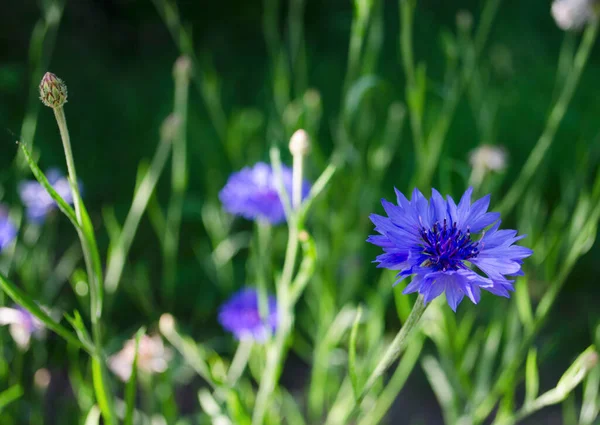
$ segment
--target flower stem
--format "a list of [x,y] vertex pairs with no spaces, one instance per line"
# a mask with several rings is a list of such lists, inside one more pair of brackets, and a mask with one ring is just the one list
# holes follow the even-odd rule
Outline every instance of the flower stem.
[[362,389],[357,399],[358,406],[376,382],[400,355],[405,349],[421,318],[427,307],[425,303],[422,295],[419,295],[414,305],[412,310],[405,323],[402,327],[373,371]]
[[[61,106],[53,109],[62,140],[69,177],[76,217],[80,227],[78,231],[87,271],[90,290],[90,311],[93,339],[96,351],[99,355],[102,351],[102,335],[101,322],[103,291],[101,266],[98,251],[89,219],[81,198],[66,119],[64,110]],[[92,357],[92,366],[94,386],[96,397],[106,425],[115,425],[115,418],[110,390],[106,376],[104,361],[96,357]]]
[[[274,340],[268,343],[266,350],[266,363],[259,386],[252,419],[252,425],[262,425],[265,417],[270,398],[275,388],[281,369],[287,339],[292,328],[294,318],[293,313],[294,303],[291,296],[291,289],[298,250],[300,229],[303,225],[298,219],[298,208],[300,204],[293,203],[292,211],[286,213],[288,224],[288,239],[282,275],[276,287],[277,296],[278,323]],[[273,166],[277,182],[277,190],[284,206],[287,201],[285,191],[281,177],[281,167],[278,150],[272,148],[271,153]],[[297,160],[298,155],[294,155],[292,199],[301,198],[302,162]],[[296,184],[296,180],[300,180],[300,185]]]
[[177,259],[184,200],[188,184],[187,153],[187,139],[186,135],[188,111],[189,79],[189,72],[174,72],[175,78],[175,88],[174,113],[179,121],[179,126],[173,141],[172,166],[172,193],[167,212],[163,251],[163,284],[168,302],[172,305],[176,288],[177,268]]

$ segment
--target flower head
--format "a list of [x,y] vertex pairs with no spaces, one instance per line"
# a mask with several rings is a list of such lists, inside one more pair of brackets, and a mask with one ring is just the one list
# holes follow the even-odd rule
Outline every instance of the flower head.
[[[219,196],[226,212],[253,220],[265,220],[273,224],[277,224],[286,220],[282,202],[278,194],[274,171],[270,165],[260,162],[251,167],[247,167],[238,172],[231,174],[224,188],[220,191]],[[292,190],[292,169],[282,166],[281,172],[285,189],[290,198]],[[302,198],[307,197],[311,185],[305,181],[302,188]]]
[[40,100],[47,106],[53,108],[62,107],[67,101],[67,88],[63,81],[58,78],[54,73],[46,72],[41,81],[39,86],[40,92]]
[[[139,340],[137,364],[138,370],[146,374],[161,373],[167,370],[168,364],[172,357],[172,352],[164,346],[163,342],[160,336],[156,335],[152,336],[144,335]],[[133,338],[126,342],[123,348],[117,353],[111,356],[108,360],[108,367],[123,381],[128,381],[131,375],[135,356],[136,340]]]
[[410,202],[401,192],[396,191],[398,205],[381,200],[388,217],[373,214],[371,218],[379,235],[369,237],[368,241],[383,248],[384,254],[377,256],[378,267],[398,270],[398,282],[413,274],[412,282],[405,288],[404,293],[418,292],[424,296],[424,301],[429,302],[444,292],[451,308],[455,310],[465,295],[474,303],[479,303],[481,287],[494,294],[509,297],[509,292],[515,289],[507,276],[523,275],[521,267],[524,258],[528,257],[533,253],[530,249],[513,244],[525,236],[517,236],[516,230],[500,230],[500,213],[487,212],[490,200],[489,194],[471,204],[472,189],[468,188],[458,204],[449,196],[445,199],[433,188],[430,202],[415,188]]
[[6,248],[15,238],[17,234],[17,228],[13,221],[9,218],[8,212],[6,208],[0,205],[0,252]]
[[[57,207],[56,203],[42,185],[38,182],[34,180],[28,180],[20,183],[18,190],[22,201],[26,208],[27,217],[32,221],[40,223],[44,221],[46,215]],[[69,204],[73,204],[73,199],[69,181],[59,170],[53,168],[46,172],[47,179],[57,193]]]
[[559,28],[566,31],[573,30],[579,30],[585,26],[588,22],[598,18],[598,0],[555,0],[552,4],[551,9],[551,13]]
[[8,325],[10,334],[19,348],[25,350],[29,347],[30,341],[32,336],[40,337],[43,336],[44,325],[27,310],[19,306],[12,307],[14,308],[4,307],[0,307],[0,325]]
[[252,288],[244,288],[236,293],[226,302],[219,309],[218,319],[221,325],[228,331],[232,332],[238,340],[253,340],[259,342],[264,342],[269,336],[275,332],[277,325],[277,308],[276,299],[272,296],[268,296],[268,315],[264,321],[260,316],[258,294],[256,290]]

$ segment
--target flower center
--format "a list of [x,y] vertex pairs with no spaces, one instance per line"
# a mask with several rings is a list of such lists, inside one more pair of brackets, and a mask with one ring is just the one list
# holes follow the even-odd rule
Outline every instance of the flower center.
[[457,270],[466,267],[463,263],[463,261],[477,256],[479,252],[479,242],[475,242],[471,240],[471,235],[469,229],[464,233],[457,228],[457,224],[455,221],[452,226],[448,226],[446,218],[442,223],[436,222],[431,229],[421,228],[420,232],[422,239],[423,253],[429,257],[425,262],[423,266],[432,267],[437,271]]

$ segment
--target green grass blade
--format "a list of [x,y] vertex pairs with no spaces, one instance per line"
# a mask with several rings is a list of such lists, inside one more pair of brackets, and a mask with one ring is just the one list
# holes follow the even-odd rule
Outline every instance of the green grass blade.
[[23,388],[18,384],[15,385],[0,393],[0,412],[9,404],[19,399],[24,393]]
[[31,154],[23,143],[18,143],[32,172],[37,181],[45,188],[48,193],[57,204],[59,209],[69,218],[75,228],[79,230],[80,229],[75,212],[71,206],[56,192],[32,157]]
[[0,273],[0,287],[13,301],[26,309],[34,316],[38,319],[49,329],[53,331],[67,341],[87,351],[90,355],[95,356],[95,350],[81,341],[65,328],[53,319],[45,312],[25,293]]
[[357,399],[359,395],[359,374],[357,370],[356,359],[356,345],[358,330],[362,314],[362,310],[361,306],[358,306],[354,322],[350,333],[349,352],[348,356],[349,370],[350,377],[354,393]]

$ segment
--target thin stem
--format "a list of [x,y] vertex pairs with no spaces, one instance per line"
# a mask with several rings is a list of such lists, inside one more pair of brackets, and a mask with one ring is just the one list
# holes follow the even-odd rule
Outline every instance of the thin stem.
[[175,291],[176,281],[177,259],[184,200],[188,182],[187,155],[187,124],[188,106],[189,78],[185,72],[175,72],[175,91],[174,112],[179,121],[179,127],[173,142],[172,167],[172,193],[166,217],[166,224],[163,248],[163,262],[164,270],[163,283],[168,301],[172,304]]
[[[62,140],[76,215],[80,227],[78,231],[87,271],[90,290],[90,312],[94,345],[97,353],[102,353],[102,337],[101,322],[103,291],[101,271],[97,247],[89,232],[93,231],[82,202],[79,190],[77,177],[66,119],[63,107],[53,108]],[[93,356],[92,366],[94,386],[96,397],[106,424],[113,425],[115,417],[109,384],[106,376],[104,361]]]
[[575,57],[573,67],[566,80],[561,93],[557,101],[553,107],[548,118],[545,129],[535,145],[514,184],[510,189],[501,203],[498,209],[502,214],[507,214],[512,210],[525,191],[551,145],[554,139],[559,126],[566,112],[568,106],[573,96],[588,59],[597,36],[599,25],[599,21],[595,21],[586,28],[579,48]]
[[108,260],[105,285],[109,293],[114,293],[117,288],[123,272],[127,256],[143,214],[153,193],[159,178],[166,163],[171,149],[171,139],[165,135],[160,142],[157,150],[150,166],[142,181],[135,192],[131,207],[127,216],[121,233],[116,245],[112,251]]
[[[252,425],[262,425],[265,417],[270,398],[274,390],[281,371],[286,341],[292,328],[294,318],[293,313],[293,304],[291,294],[291,289],[298,250],[299,241],[298,236],[302,225],[298,218],[298,210],[286,211],[288,223],[288,238],[282,275],[277,284],[277,297],[278,325],[274,340],[267,345],[266,352],[266,363],[258,390],[252,421]],[[281,165],[279,161],[279,151],[273,147],[271,151],[271,157],[277,184],[278,195],[285,207],[288,201],[281,174]],[[297,167],[303,164],[294,161],[293,176],[300,175],[300,180],[303,172]]]
[[303,165],[304,155],[298,154],[293,156],[293,178],[292,202],[292,206],[294,210],[298,209],[300,207],[302,200],[302,189],[303,169]]
[[409,338],[417,328],[420,319],[427,308],[422,295],[419,295],[408,318],[394,339],[368,379],[359,396],[357,402],[358,406],[376,382],[400,355],[404,350],[411,339]]
[[422,113],[421,108],[416,107],[414,100],[417,95],[416,73],[412,45],[413,20],[415,4],[413,0],[400,0],[400,19],[401,23],[400,46],[401,58],[406,80],[406,90],[409,115],[417,163],[422,163],[426,148],[423,134],[422,123]]
[[268,275],[270,268],[270,261],[269,246],[271,235],[271,227],[269,223],[259,220],[257,222],[257,236],[256,249],[257,275],[256,279],[257,283],[259,313],[262,320],[267,322],[269,313],[268,298]]
[[227,378],[227,382],[230,387],[234,387],[244,371],[248,362],[252,350],[253,344],[253,340],[242,340],[239,344],[230,366],[228,371]]
[[289,226],[289,234],[282,276],[277,286],[278,327],[276,332],[274,341],[267,346],[267,356],[265,368],[261,379],[252,420],[252,425],[262,425],[265,417],[270,397],[275,388],[276,382],[279,376],[285,343],[292,326],[293,320],[293,307],[290,303],[290,290],[296,259],[298,248],[298,229],[296,223],[290,221]]

